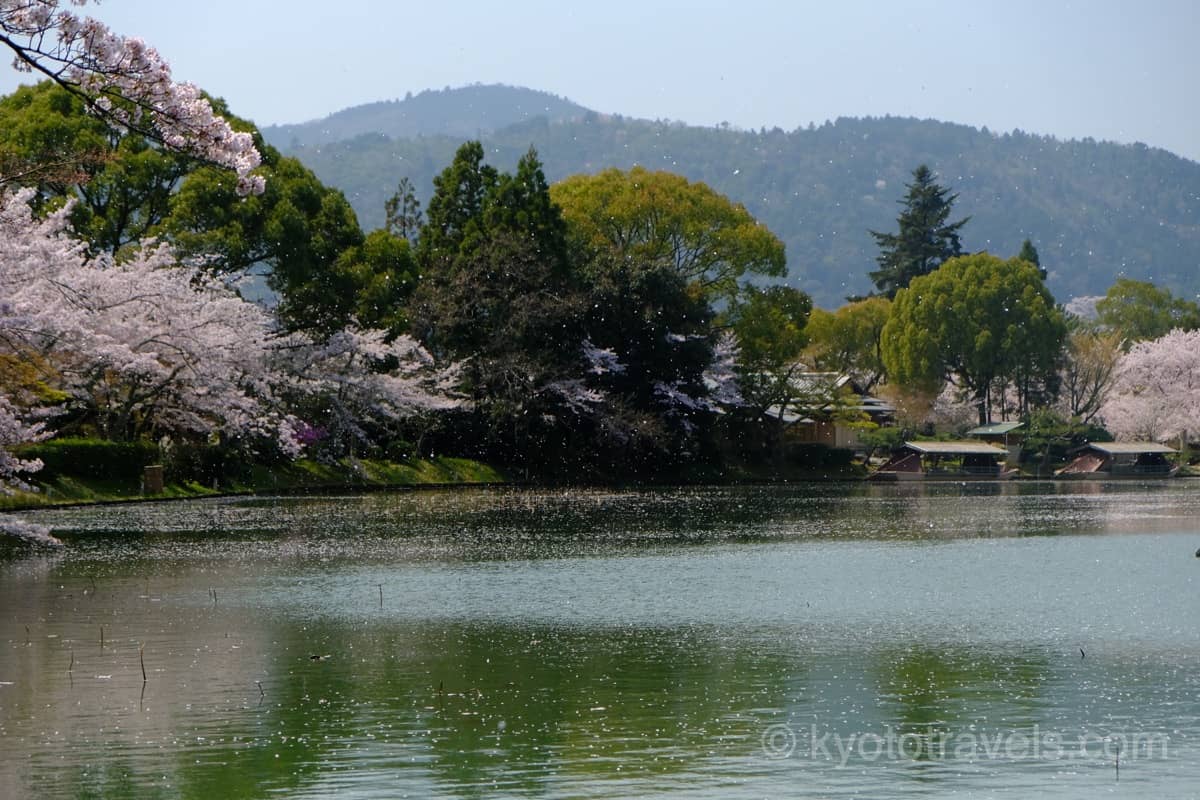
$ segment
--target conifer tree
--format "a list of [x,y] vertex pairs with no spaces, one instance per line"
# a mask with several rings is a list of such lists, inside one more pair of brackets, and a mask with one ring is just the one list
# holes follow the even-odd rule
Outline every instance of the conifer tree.
[[1040,255],[1030,239],[1026,238],[1023,242],[1021,249],[1016,257],[1040,267]]
[[385,202],[385,230],[397,237],[415,243],[423,220],[420,203],[416,195],[415,188],[408,177],[402,177],[394,195]]
[[1021,260],[1026,261],[1038,267],[1043,280],[1046,280],[1048,275],[1047,270],[1041,265],[1039,253],[1030,239],[1026,238],[1023,243],[1021,249],[1016,257]]
[[877,260],[880,268],[868,274],[880,293],[893,299],[897,291],[908,286],[912,279],[932,272],[948,259],[963,254],[958,232],[970,217],[948,223],[953,203],[958,197],[935,182],[933,172],[923,163],[913,173],[913,182],[906,185],[908,193],[900,202],[904,208],[898,218],[898,234],[869,231],[881,249]]

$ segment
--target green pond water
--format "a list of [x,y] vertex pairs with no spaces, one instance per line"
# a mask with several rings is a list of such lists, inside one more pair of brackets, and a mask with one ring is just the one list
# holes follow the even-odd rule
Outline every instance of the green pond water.
[[340,497],[227,499],[29,512],[24,518],[50,527],[67,545],[56,552],[0,543],[0,798],[347,798],[1196,797],[1200,781],[1200,483],[1123,484],[811,485],[614,492],[493,490],[387,493]]

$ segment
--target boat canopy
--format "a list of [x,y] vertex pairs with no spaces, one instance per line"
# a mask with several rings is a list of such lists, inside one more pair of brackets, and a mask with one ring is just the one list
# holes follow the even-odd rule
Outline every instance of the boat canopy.
[[1001,457],[1005,457],[1009,454],[1005,449],[976,441],[906,441],[904,447],[926,455],[991,455]]
[[980,426],[967,431],[967,435],[974,436],[1003,435],[1007,434],[1018,428],[1023,427],[1023,423],[1018,421],[1005,421]]
[[1132,455],[1162,453],[1160,454],[1177,453],[1178,451],[1168,446],[1153,442],[1092,442],[1081,449],[1092,449],[1107,455]]

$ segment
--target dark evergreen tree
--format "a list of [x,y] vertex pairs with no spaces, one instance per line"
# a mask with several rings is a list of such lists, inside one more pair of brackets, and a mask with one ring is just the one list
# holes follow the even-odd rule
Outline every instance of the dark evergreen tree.
[[962,254],[959,230],[969,221],[969,217],[953,222],[948,221],[956,195],[936,183],[934,173],[923,163],[913,173],[913,182],[905,186],[909,190],[901,203],[903,210],[898,218],[898,234],[870,231],[880,249],[880,254],[876,259],[880,268],[869,274],[879,293],[893,299],[897,291],[908,286],[912,279],[932,272],[948,259]]
[[538,254],[560,272],[565,271],[568,265],[567,246],[567,228],[562,211],[552,200],[549,186],[536,151],[532,146],[519,161],[515,174],[503,174],[498,178],[493,192],[486,200],[484,222],[487,230],[503,230],[527,239]]
[[461,427],[460,447],[474,448],[471,454],[534,470],[560,468],[573,451],[563,443],[571,436],[570,387],[582,370],[584,301],[567,257],[566,227],[558,207],[552,202],[540,162],[532,149],[522,158],[515,174],[502,173],[483,163],[483,150],[477,141],[462,145],[451,166],[438,176],[415,253],[422,279],[409,304],[413,331],[437,356],[464,362],[462,389],[472,397],[474,407]]
[[1039,253],[1029,238],[1025,239],[1019,252],[1017,258],[1028,262],[1038,267],[1043,281],[1047,278],[1047,270],[1041,266]]
[[587,329],[589,340],[597,346],[612,349],[624,367],[619,373],[606,376],[601,383],[633,407],[643,411],[656,410],[661,406],[654,387],[666,384],[677,384],[696,396],[704,395],[703,374],[712,357],[712,308],[670,265],[657,261],[617,257],[604,251],[593,255],[582,268],[583,283],[587,292]]
[[415,243],[422,223],[422,215],[420,203],[416,195],[414,186],[408,177],[403,177],[398,184],[395,194],[385,202],[385,229],[394,236]]
[[473,244],[482,233],[484,204],[487,197],[494,191],[498,178],[497,170],[483,162],[484,151],[478,140],[466,143],[459,148],[450,166],[433,179],[434,193],[429,202],[425,223],[421,229],[417,250],[417,260],[423,270],[434,269],[448,261]]
[[1031,240],[1027,238],[1023,243],[1021,249],[1016,257],[1040,267],[1040,258],[1036,247],[1032,244]]

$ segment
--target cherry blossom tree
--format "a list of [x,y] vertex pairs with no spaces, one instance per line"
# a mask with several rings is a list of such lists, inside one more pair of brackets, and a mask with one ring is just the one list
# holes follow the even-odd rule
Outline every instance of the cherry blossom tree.
[[[12,453],[12,448],[42,440],[48,436],[44,423],[31,421],[28,414],[20,410],[4,395],[0,393],[0,492],[9,493],[15,489],[30,489],[29,485],[23,480],[25,474],[38,471],[42,466],[41,460],[19,458]],[[62,544],[43,526],[34,525],[6,514],[0,514],[0,534],[38,543],[55,546]],[[0,300],[0,349],[13,342],[9,334],[14,327],[22,326],[24,321],[7,300]],[[7,242],[3,241],[0,245],[0,264],[8,251]],[[0,236],[5,234],[0,225]],[[4,210],[0,207],[0,220]],[[0,197],[0,204],[6,199]]]
[[606,375],[622,375],[627,369],[614,349],[597,347],[590,339],[585,338],[580,349],[582,357],[583,376],[572,375],[548,382],[536,392],[553,396],[573,415],[580,417],[594,416],[603,406],[612,400],[610,393],[604,389],[589,384],[589,380],[593,381]]
[[0,395],[0,492],[11,491],[10,487],[29,488],[21,478],[21,474],[35,472],[41,468],[42,464],[38,459],[20,459],[13,455],[10,449],[15,446],[32,443],[45,438],[47,434],[43,422],[30,422],[5,396]]
[[[83,245],[65,236],[67,207],[41,221],[34,218],[28,206],[31,193],[0,193],[0,347],[10,354],[41,353],[40,364],[53,365],[71,400],[107,414],[109,425],[145,425],[154,430],[222,431],[236,435],[273,433],[286,452],[298,453],[294,419],[270,409],[261,367],[270,321],[262,310],[244,302],[224,285],[176,262],[170,251],[150,244],[124,263],[85,259]],[[236,172],[238,195],[262,194],[265,179],[251,173],[262,161],[250,134],[235,132],[193,84],[175,82],[165,61],[141,40],[117,35],[100,22],[63,8],[59,0],[0,0],[0,42],[13,50],[15,70],[41,73],[82,99],[92,112],[114,125],[153,137],[166,148],[193,155]],[[40,463],[15,457],[9,448],[46,437],[46,429],[0,394],[0,490],[19,483],[18,474],[38,470]],[[45,529],[5,517],[0,520],[0,531],[56,545]],[[88,0],[70,0],[78,8]]]
[[[195,85],[173,81],[168,63],[143,40],[118,35],[98,20],[63,9],[60,0],[0,0],[0,41],[14,52],[13,67],[19,71],[41,73],[83,99],[92,111],[115,124],[153,137],[169,148],[188,153],[236,171],[239,194],[261,193],[264,187],[263,178],[251,174],[261,161],[250,134],[236,132],[213,108]],[[88,0],[71,0],[71,5],[84,6]]]
[[[55,249],[47,237],[47,232],[62,224],[62,213],[52,220],[34,224],[26,202],[30,196],[28,192],[19,197],[0,194],[0,308],[0,351],[20,355],[25,351],[24,341],[36,328],[38,314],[30,314],[17,293],[21,291],[27,274]],[[11,453],[11,448],[45,438],[44,424],[29,422],[28,415],[11,402],[10,397],[0,394],[0,491],[10,491],[10,487],[27,488],[18,474],[34,472],[42,467],[40,461],[19,459]]]
[[348,327],[321,341],[296,332],[271,344],[269,371],[276,395],[287,399],[292,406],[319,409],[312,419],[327,425],[325,433],[350,442],[372,442],[372,431],[393,431],[396,425],[418,415],[461,408],[467,403],[455,389],[461,380],[462,364],[438,365],[428,351],[410,336],[401,336],[389,341],[386,331]]
[[712,361],[702,376],[710,401],[714,404],[714,408],[720,408],[724,406],[739,406],[744,403],[738,379],[737,369],[740,353],[740,348],[736,335],[727,331],[719,337],[713,349]]
[[178,264],[169,249],[152,243],[118,264],[106,254],[87,260],[84,245],[66,233],[68,207],[39,221],[28,206],[31,189],[0,198],[0,294],[7,299],[0,320],[0,340],[6,348],[36,353],[56,387],[68,395],[68,412],[92,420],[106,436],[117,440],[164,434],[274,439],[285,452],[294,453],[289,419],[274,409],[270,381],[263,370],[274,322],[265,310],[240,298],[232,289],[194,267]]
[[1106,428],[1120,439],[1149,439],[1162,441],[1200,430],[1200,331],[1174,330],[1161,338],[1137,343],[1119,362],[1115,382],[1100,412]]
[[[219,435],[227,440],[247,442],[269,439],[286,455],[298,455],[297,420],[282,410],[287,400],[301,404],[316,397],[343,428],[361,437],[365,426],[386,427],[415,414],[459,408],[463,401],[450,390],[460,381],[461,365],[441,366],[410,336],[389,339],[385,331],[348,328],[319,341],[299,334],[281,337],[270,314],[198,268],[178,263],[170,248],[150,242],[120,263],[105,253],[89,259],[83,243],[71,237],[66,228],[69,206],[39,221],[27,205],[33,190],[27,189],[0,199],[0,353],[34,353],[46,379],[67,395],[67,413],[92,422],[110,439],[168,435],[197,438]],[[11,422],[13,444],[22,429]]]

